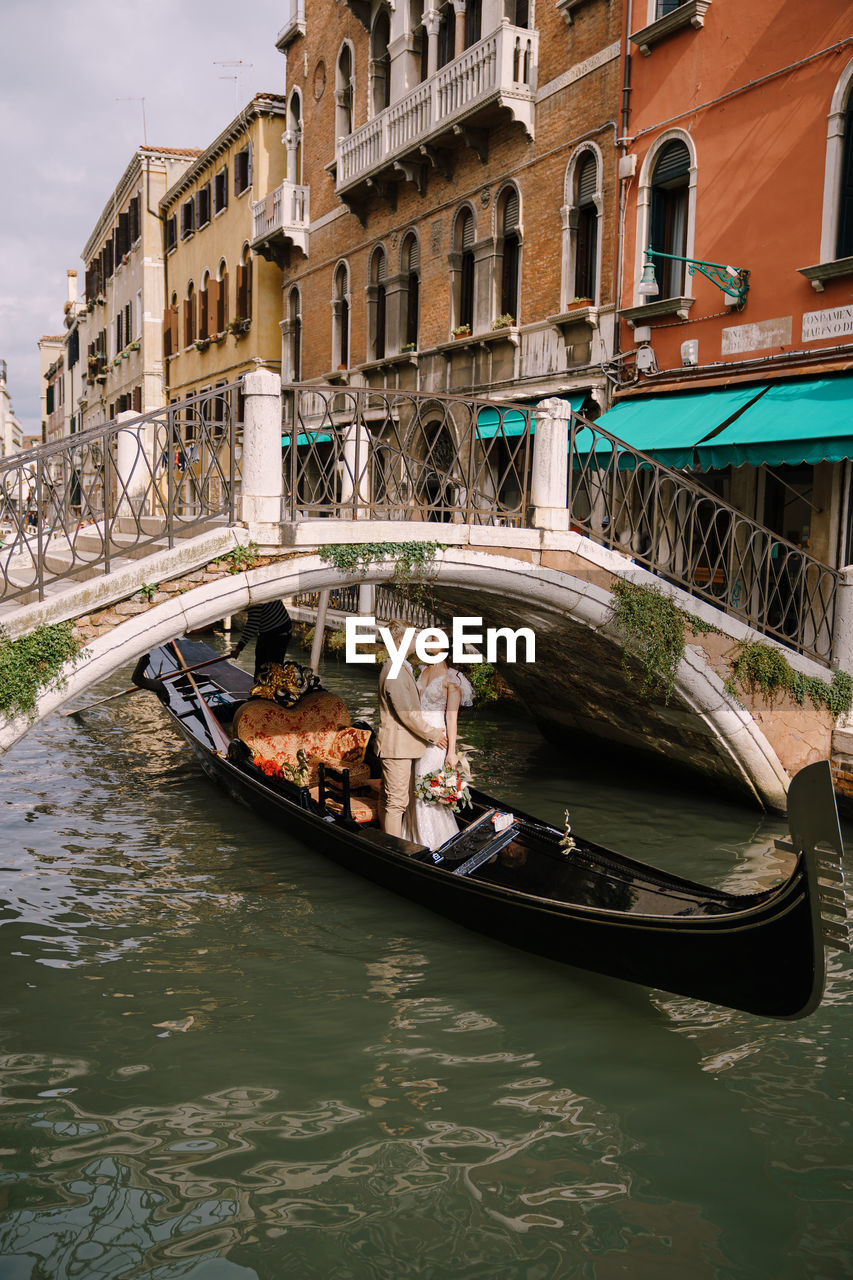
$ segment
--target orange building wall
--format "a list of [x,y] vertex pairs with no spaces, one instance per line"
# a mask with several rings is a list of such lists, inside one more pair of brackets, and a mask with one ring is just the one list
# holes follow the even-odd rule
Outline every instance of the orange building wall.
[[[726,309],[721,291],[698,274],[693,279],[694,304],[686,322],[669,317],[654,322],[652,341],[660,368],[681,367],[680,343],[698,338],[700,365],[724,359],[749,359],[803,349],[815,352],[838,344],[838,338],[807,342],[801,340],[803,313],[851,304],[851,279],[828,281],[820,294],[796,269],[819,263],[828,111],[836,84],[853,53],[850,9],[831,0],[811,0],[807,5],[781,0],[712,0],[702,30],[685,29],[654,46],[647,58],[631,45],[631,112],[628,126],[629,152],[637,155],[637,174],[629,189],[621,306],[640,303],[634,293],[641,269],[636,240],[637,187],[643,161],[654,142],[667,128],[687,131],[695,144],[698,175],[693,257],[750,269],[750,289],[743,312]],[[721,356],[722,328],[756,323],[791,316],[791,342]],[[846,45],[723,101],[717,99],[846,39]],[[623,345],[632,345],[631,332],[623,327]]]

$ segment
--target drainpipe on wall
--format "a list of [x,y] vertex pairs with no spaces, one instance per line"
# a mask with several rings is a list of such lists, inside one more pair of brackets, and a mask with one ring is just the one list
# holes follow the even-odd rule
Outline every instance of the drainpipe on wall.
[[[616,307],[614,323],[614,354],[621,353],[621,322],[620,317],[622,294],[622,265],[624,249],[624,228],[625,206],[628,178],[624,178],[620,175],[618,180],[617,225],[614,298]],[[623,76],[620,133],[618,141],[620,160],[627,154],[628,145],[627,140],[630,111],[631,77],[630,33],[632,22],[632,0],[626,0],[625,9],[625,24],[623,34]]]

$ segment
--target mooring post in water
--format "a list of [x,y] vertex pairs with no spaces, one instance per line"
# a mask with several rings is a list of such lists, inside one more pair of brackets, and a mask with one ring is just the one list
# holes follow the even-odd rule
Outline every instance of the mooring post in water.
[[330,592],[322,589],[319,594],[317,613],[310,662],[311,669],[317,674],[319,670],[319,663],[323,648],[323,643]]

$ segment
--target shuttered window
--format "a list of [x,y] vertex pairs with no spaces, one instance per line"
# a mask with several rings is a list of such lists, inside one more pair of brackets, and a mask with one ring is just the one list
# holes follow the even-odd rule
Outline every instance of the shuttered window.
[[251,155],[250,146],[248,145],[234,155],[234,186],[235,194],[239,195],[246,191],[251,184]]
[[142,386],[137,386],[133,391],[133,411],[140,413],[142,412]]
[[175,249],[177,244],[177,219],[176,215],[171,215],[166,221],[165,227],[166,245],[166,252],[169,253]]
[[195,204],[194,199],[190,198],[181,207],[181,238],[185,239],[192,235],[195,228],[194,224]]
[[215,175],[213,193],[213,209],[214,215],[223,210],[227,205],[228,190],[227,183],[227,166],[223,166],[223,168]]
[[519,221],[519,202],[517,190],[512,189],[506,197],[505,200],[502,224],[504,235],[516,229]]
[[408,242],[406,255],[407,265],[405,335],[405,344],[414,344],[417,348],[419,340],[419,290],[420,286],[419,275],[420,258],[418,241],[413,235]]
[[252,272],[251,263],[238,265],[237,272],[237,296],[236,300],[237,318],[246,319],[251,319],[252,313]]
[[[664,148],[656,161],[652,176],[649,227],[651,248],[683,258],[686,250],[690,156],[686,144],[675,140]],[[683,292],[685,263],[668,259],[657,259],[655,265],[661,298],[681,296]]]
[[217,332],[224,331],[228,322],[228,273],[224,272],[218,282],[218,288],[216,310],[216,316]]
[[581,206],[592,202],[597,186],[597,164],[594,156],[588,154],[582,161],[579,167],[577,181],[577,193],[576,204]]
[[196,224],[197,228],[201,228],[209,223],[211,214],[210,209],[211,193],[210,184],[206,183],[196,194]]
[[140,218],[140,197],[137,195],[131,199],[128,209],[128,221],[129,241],[132,246],[139,238],[141,233]]
[[460,247],[463,251],[473,248],[475,237],[475,229],[473,216],[467,209],[460,218],[459,231],[459,239]]

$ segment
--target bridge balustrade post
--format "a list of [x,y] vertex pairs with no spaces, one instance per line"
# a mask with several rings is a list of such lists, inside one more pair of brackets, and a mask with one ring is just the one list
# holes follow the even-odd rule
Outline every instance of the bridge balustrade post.
[[241,519],[249,527],[250,535],[262,544],[277,544],[280,540],[283,488],[281,434],[282,430],[281,378],[276,374],[264,368],[243,375],[244,413],[243,433]]
[[533,507],[533,524],[536,528],[566,532],[569,527],[569,512],[567,506],[569,456],[568,448],[571,407],[568,401],[554,396],[540,402],[535,413],[535,432],[534,436],[531,481],[531,503]]
[[834,618],[832,653],[833,666],[849,673],[853,674],[853,565],[842,569],[837,589]]
[[[122,428],[117,432],[116,467],[117,501],[115,511],[115,518],[137,520],[143,513],[153,471],[153,429],[150,423],[138,423],[138,415],[129,410],[116,414],[116,423],[137,422],[134,427]],[[105,507],[109,496],[105,495]]]

